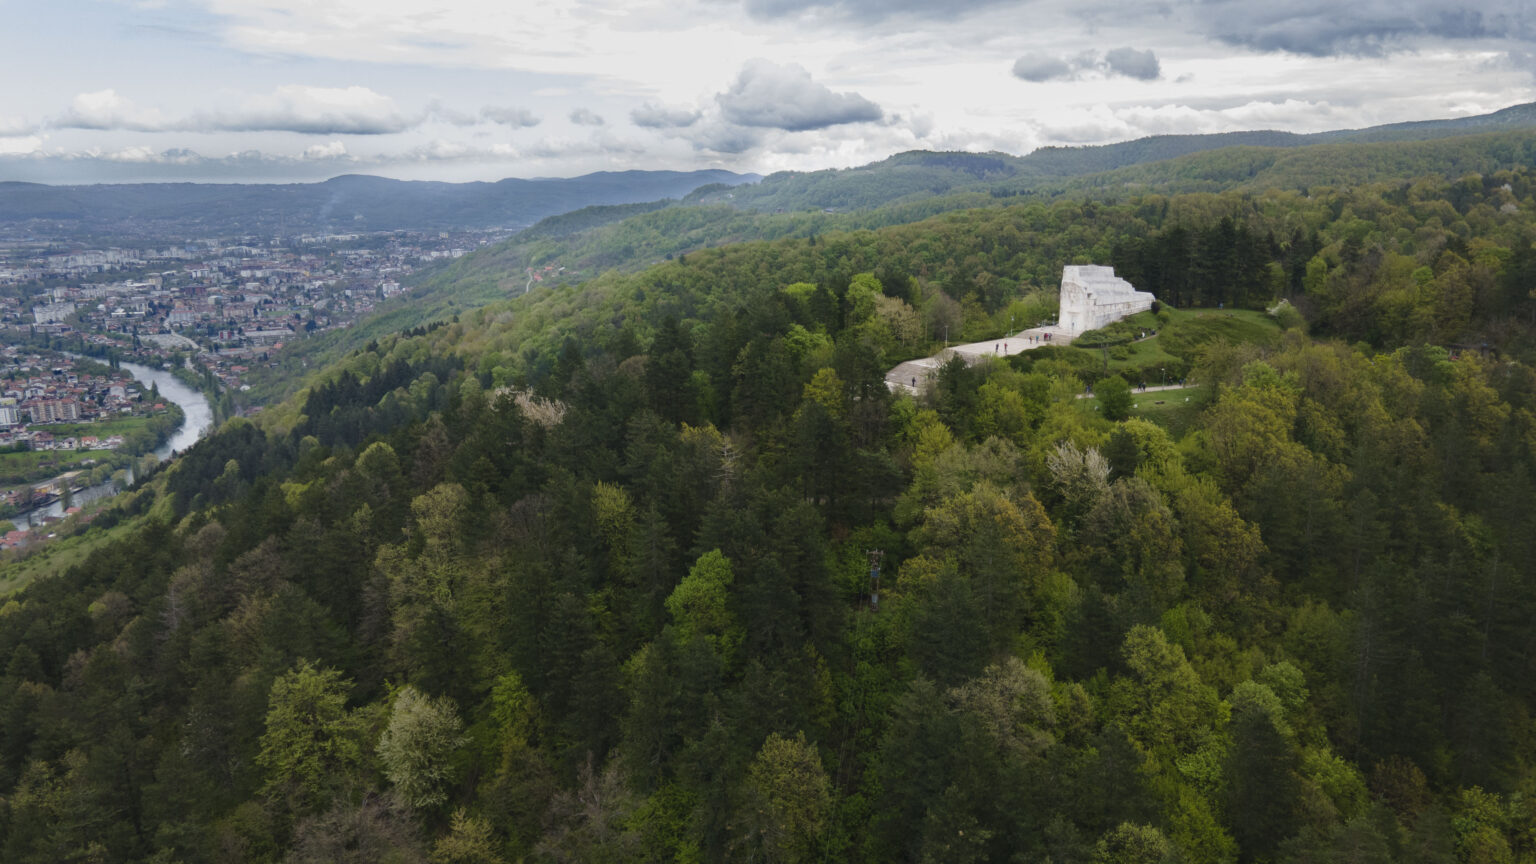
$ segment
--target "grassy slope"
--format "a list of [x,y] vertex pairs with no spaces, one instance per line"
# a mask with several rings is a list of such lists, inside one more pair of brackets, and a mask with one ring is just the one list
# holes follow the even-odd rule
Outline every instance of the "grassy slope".
[[58,574],[83,561],[96,549],[127,536],[151,519],[168,519],[172,517],[169,497],[163,494],[165,481],[163,474],[143,489],[124,493],[96,502],[86,508],[85,514],[104,512],[109,509],[128,506],[147,489],[154,489],[157,497],[147,512],[123,520],[109,528],[89,526],[75,534],[76,529],[82,527],[77,516],[68,518],[46,530],[60,536],[34,548],[0,553],[0,597],[14,593],[37,579]]
[[[1174,309],[1165,307],[1170,319],[1165,327],[1149,311],[1124,319],[1123,326],[1150,330],[1162,327],[1158,334],[1126,345],[1107,348],[1073,346],[1055,349],[1076,368],[1120,374],[1136,370],[1152,370],[1160,364],[1174,366],[1199,355],[1204,346],[1216,342],[1272,344],[1278,340],[1281,331],[1277,323],[1263,312],[1254,310]],[[1127,378],[1134,385],[1141,383],[1139,377]],[[1152,385],[1162,382],[1148,378],[1145,383]]]
[[[0,483],[8,482],[18,484],[28,482],[27,478],[47,479],[55,474],[78,468],[84,460],[91,459],[99,461],[114,454],[113,450],[85,450],[81,451],[29,451],[0,454]],[[47,476],[39,476],[37,472],[46,470]]]

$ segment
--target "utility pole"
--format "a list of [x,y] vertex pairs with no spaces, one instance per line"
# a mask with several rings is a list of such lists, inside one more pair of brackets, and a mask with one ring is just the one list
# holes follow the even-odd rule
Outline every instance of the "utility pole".
[[880,569],[884,554],[883,550],[877,549],[867,550],[869,565],[869,607],[872,612],[879,612]]

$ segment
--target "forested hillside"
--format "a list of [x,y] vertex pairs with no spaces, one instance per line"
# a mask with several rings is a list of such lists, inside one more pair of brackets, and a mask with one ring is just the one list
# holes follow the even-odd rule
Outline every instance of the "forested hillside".
[[[1507,862],[1536,860],[1536,374],[1531,369],[1536,175],[1522,171],[1329,188],[1026,203],[953,213],[911,225],[737,244],[506,301],[368,344],[258,425],[238,420],[144,483],[85,562],[13,595],[0,610],[0,858],[6,861],[612,861]],[[1198,385],[1187,413],[1122,411],[1096,352],[1053,352],[975,367],[952,363],[921,398],[892,396],[882,378],[891,363],[930,351],[945,329],[982,339],[1048,311],[1062,263],[1112,263],[1175,306],[1157,339]],[[1271,325],[1220,326],[1283,298]]]
[[[1473,173],[1489,177],[1536,162],[1531,135],[1507,132],[1395,143],[1327,143],[1304,147],[1230,147],[1084,176],[1073,173],[1094,165],[1141,161],[1189,143],[1153,138],[1105,148],[1076,148],[1036,152],[1023,160],[994,154],[910,153],[855,170],[776,175],[751,188],[704,187],[678,204],[595,207],[551,218],[510,240],[419,276],[414,289],[359,325],[296,343],[280,356],[278,370],[257,372],[257,395],[268,400],[290,394],[311,368],[319,368],[374,339],[552,284],[572,284],[615,269],[631,271],[709,247],[746,241],[822,235],[920,222],[946,212],[1008,207],[1021,202],[1090,202],[1087,206],[1179,193],[1241,191],[1260,197],[1270,190],[1332,195],[1343,185],[1403,183],[1402,178],[1454,180]],[[1046,181],[1017,171],[1015,163],[1028,160],[1063,174]],[[1294,225],[1270,223],[1265,228],[1280,245],[1291,239]],[[1046,261],[1032,271],[1049,283],[1058,261]],[[789,204],[789,212],[762,212],[776,200]],[[1294,245],[1283,253],[1269,253],[1294,265]],[[1136,237],[1160,216],[1129,227]],[[822,212],[833,203],[851,204],[857,209]],[[527,270],[549,268],[535,284]],[[1337,217],[1309,214],[1310,224]],[[1184,136],[1196,142],[1221,136]]]

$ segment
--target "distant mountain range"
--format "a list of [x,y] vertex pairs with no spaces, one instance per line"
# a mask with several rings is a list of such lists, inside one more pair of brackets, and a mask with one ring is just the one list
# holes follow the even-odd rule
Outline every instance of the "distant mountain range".
[[1488,114],[1307,134],[1263,130],[1197,135],[1161,135],[1101,146],[1042,148],[1027,154],[909,151],[857,168],[775,174],[765,177],[719,170],[601,172],[568,179],[517,179],[472,183],[415,182],[349,174],[320,183],[267,185],[165,183],[76,186],[0,182],[0,226],[24,224],[35,233],[54,235],[224,236],[247,233],[271,235],[332,231],[522,227],[563,214],[572,215],[537,228],[558,235],[674,204],[721,204],[754,211],[860,210],[963,192],[1009,195],[1063,187],[1070,181],[1218,149],[1236,147],[1297,148],[1328,144],[1420,141],[1536,128],[1536,103],[1526,103]]
[[760,176],[719,170],[601,172],[568,179],[507,179],[495,182],[460,183],[403,181],[364,175],[345,175],[317,184],[206,184],[174,183],[59,186],[14,182],[0,183],[0,223],[34,222],[58,232],[163,236],[220,236],[245,233],[286,234],[326,231],[523,227],[547,217],[593,205],[627,204],[681,197],[704,185],[730,186],[757,181]]
[[1002,153],[908,151],[865,166],[825,171],[776,173],[749,188],[728,191],[705,187],[689,197],[688,203],[729,203],[742,208],[790,211],[819,208],[857,210],[983,188],[997,195],[1062,190],[1067,181],[1213,150],[1236,147],[1299,148],[1330,144],[1427,141],[1452,137],[1536,129],[1536,103],[1526,103],[1483,115],[1392,124],[1365,128],[1305,134],[1266,130],[1190,135],[1158,135],[1107,145],[1041,148],[1021,157]]

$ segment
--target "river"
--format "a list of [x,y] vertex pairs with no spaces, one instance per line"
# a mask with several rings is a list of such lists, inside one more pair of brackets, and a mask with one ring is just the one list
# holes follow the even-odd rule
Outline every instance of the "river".
[[[213,419],[212,407],[204,395],[177,378],[169,371],[121,361],[120,367],[127,371],[147,389],[152,382],[157,387],[162,397],[178,405],[184,414],[184,422],[162,445],[153,451],[155,456],[163,461],[191,446],[211,427]],[[60,501],[52,504],[19,514],[11,519],[18,528],[26,529],[42,523],[45,518],[59,518],[64,514]],[[73,493],[74,504],[79,505],[116,494],[117,490],[114,484],[109,482],[85,488]]]

